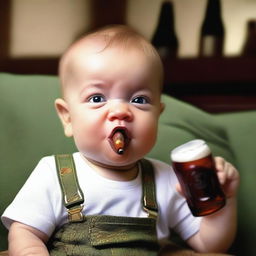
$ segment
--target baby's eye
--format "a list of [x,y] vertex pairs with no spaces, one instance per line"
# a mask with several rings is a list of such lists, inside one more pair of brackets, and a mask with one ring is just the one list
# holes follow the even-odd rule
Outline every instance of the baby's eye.
[[105,97],[101,95],[95,95],[91,97],[90,96],[89,101],[91,103],[100,103],[105,102]]
[[133,103],[140,104],[145,104],[149,103],[149,101],[147,97],[142,96],[138,96],[134,98],[130,101]]

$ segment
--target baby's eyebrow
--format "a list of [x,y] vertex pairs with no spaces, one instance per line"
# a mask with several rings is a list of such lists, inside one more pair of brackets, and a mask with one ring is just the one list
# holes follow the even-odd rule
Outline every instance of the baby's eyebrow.
[[99,81],[87,81],[84,85],[82,89],[81,90],[81,94],[82,94],[91,90],[96,89],[103,89],[107,87],[107,84]]
[[91,88],[89,87],[94,88],[101,88],[106,86],[107,84],[105,82],[99,81],[90,81],[90,80],[85,83],[85,84],[87,88]]

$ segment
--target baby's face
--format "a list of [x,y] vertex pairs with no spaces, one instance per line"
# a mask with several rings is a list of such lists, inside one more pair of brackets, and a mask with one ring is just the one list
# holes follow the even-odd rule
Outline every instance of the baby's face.
[[[156,140],[158,121],[162,108],[160,101],[160,96],[161,92],[160,87],[161,80],[159,72],[156,65],[151,57],[145,55],[141,50],[135,49],[128,49],[126,50],[110,47],[100,52],[92,47],[79,53],[77,59],[74,63],[73,72],[73,77],[65,89],[65,98],[68,108],[70,124],[70,128],[67,135],[73,136],[78,149],[85,157],[104,164],[118,166],[124,166],[135,162],[140,159],[151,150]],[[116,131],[120,131],[123,135],[124,139],[124,150],[123,154],[118,154],[113,144],[113,138]]]

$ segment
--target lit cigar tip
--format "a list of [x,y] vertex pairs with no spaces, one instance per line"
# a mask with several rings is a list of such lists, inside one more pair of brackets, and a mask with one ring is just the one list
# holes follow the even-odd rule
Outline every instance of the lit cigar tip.
[[123,141],[121,139],[118,139],[115,141],[115,145],[118,146],[123,144]]

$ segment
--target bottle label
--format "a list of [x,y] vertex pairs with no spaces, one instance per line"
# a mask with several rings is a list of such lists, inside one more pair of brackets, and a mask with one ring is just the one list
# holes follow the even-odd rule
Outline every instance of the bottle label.
[[214,55],[215,48],[214,50],[215,44],[215,40],[214,36],[210,35],[206,35],[208,36],[204,36],[203,40],[203,44],[201,45],[203,45],[202,54],[203,56],[210,57]]

